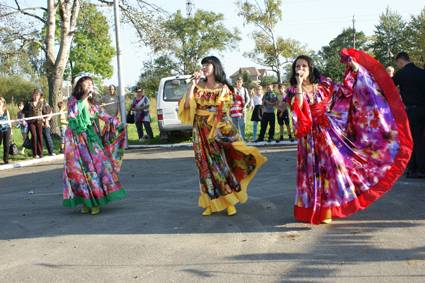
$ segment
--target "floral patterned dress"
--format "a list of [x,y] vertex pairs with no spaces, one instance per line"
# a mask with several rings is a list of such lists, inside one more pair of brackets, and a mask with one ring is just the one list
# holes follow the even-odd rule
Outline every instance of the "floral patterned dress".
[[[68,100],[68,119],[69,123],[65,133],[64,142],[65,146],[64,150],[65,160],[63,179],[64,188],[63,195],[63,205],[69,207],[73,207],[79,204],[83,204],[89,207],[100,206],[104,205],[110,201],[124,197],[126,193],[121,184],[118,176],[124,151],[125,143],[125,131],[116,117],[109,116],[105,111],[94,105],[90,106],[86,103],[73,97]],[[94,121],[98,118],[102,119],[105,123],[102,133],[97,127]]]
[[[331,80],[323,78],[315,87],[312,101],[305,93],[301,108],[296,98],[292,102],[293,119],[298,140],[297,185],[294,212],[295,218],[300,221],[318,224],[327,219],[345,217],[368,206],[390,189],[395,182],[404,171],[411,154],[412,141],[405,111],[397,90],[381,64],[365,53],[352,49],[342,49],[343,60],[351,59],[360,64],[359,72],[347,71],[342,85],[334,84]],[[294,95],[294,88],[289,88],[289,95]]]
[[199,206],[203,208],[210,208],[213,213],[224,210],[231,205],[246,202],[248,198],[247,189],[249,183],[266,160],[256,148],[246,146],[230,118],[229,113],[232,102],[232,94],[227,86],[215,89],[210,89],[196,86],[189,108],[184,108],[185,97],[179,102],[179,118],[183,123],[193,125],[193,146],[195,154],[195,161],[199,170],[200,188]]

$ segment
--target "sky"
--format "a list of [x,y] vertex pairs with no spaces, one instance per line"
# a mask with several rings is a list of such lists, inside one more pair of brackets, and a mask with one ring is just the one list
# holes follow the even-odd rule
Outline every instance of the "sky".
[[[425,6],[423,0],[359,0],[355,1],[333,0],[282,0],[283,20],[276,26],[277,33],[285,38],[294,38],[317,52],[321,47],[326,45],[341,32],[344,28],[351,27],[353,16],[355,17],[356,30],[362,31],[367,35],[372,35],[381,15],[387,7],[398,12],[407,21],[411,15],[418,15]],[[235,1],[230,0],[192,0],[195,9],[213,11],[224,14],[224,23],[229,29],[238,28],[242,39],[239,43],[239,49],[230,51],[220,52],[211,51],[211,55],[220,57],[228,77],[241,67],[255,66],[260,67],[242,54],[253,49],[254,43],[251,34],[254,29],[251,25],[244,26],[242,17],[237,16]],[[137,41],[137,37],[133,29],[129,26],[121,26],[123,84],[130,87],[136,83],[142,71],[143,62],[156,55],[147,48],[142,48]],[[151,0],[151,2],[172,13],[179,10],[185,13],[186,9],[186,0]],[[106,82],[116,83],[118,78],[114,70],[114,76]],[[116,58],[113,62],[116,71]]]
[[[283,19],[278,24],[276,28],[278,35],[297,40],[311,49],[317,51],[338,35],[345,28],[352,26],[353,14],[356,18],[356,31],[362,31],[367,35],[372,35],[381,15],[387,7],[397,12],[407,21],[411,15],[418,15],[425,6],[424,0],[359,0],[355,1],[339,0],[282,0]],[[254,43],[251,34],[254,29],[251,25],[244,26],[242,17],[237,16],[236,0],[192,0],[195,10],[200,9],[224,14],[224,23],[231,31],[235,26],[240,32],[239,36],[243,39],[239,42],[239,48],[234,50],[219,52],[212,51],[210,55],[217,55],[221,60],[228,77],[241,67],[257,66],[261,68],[242,54],[253,49]],[[122,72],[123,76],[123,82],[126,87],[135,85],[142,71],[143,62],[155,57],[154,53],[148,48],[141,45],[133,28],[129,25],[121,25]],[[181,10],[185,15],[186,7],[186,0],[148,0],[146,1],[157,5],[171,13]],[[115,47],[115,36],[113,22],[113,12],[110,7],[111,11],[106,13],[111,25],[110,33]],[[116,58],[113,58],[114,74],[112,78],[105,81],[106,84],[112,83],[117,84]],[[21,2],[33,7],[37,2],[41,5],[45,5],[45,1],[37,0],[21,0]]]

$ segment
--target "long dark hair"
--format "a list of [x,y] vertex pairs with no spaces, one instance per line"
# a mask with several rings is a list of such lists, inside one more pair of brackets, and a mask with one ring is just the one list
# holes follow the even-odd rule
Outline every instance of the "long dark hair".
[[233,87],[227,79],[224,70],[220,61],[217,57],[213,56],[206,56],[208,57],[204,57],[201,61],[201,64],[212,64],[214,68],[214,77],[216,81],[223,84],[228,86],[231,91],[234,92],[234,88]]
[[319,71],[314,65],[312,58],[306,55],[299,55],[294,61],[291,68],[292,72],[291,74],[290,81],[291,86],[296,86],[297,82],[296,77],[296,62],[301,59],[307,61],[309,69],[309,81],[312,83],[318,83],[320,79],[321,75]]
[[82,76],[77,82],[72,92],[72,96],[74,96],[77,100],[81,100],[81,99],[84,94],[83,88],[82,87],[82,83],[87,80],[91,80],[93,82],[92,78],[89,76]]

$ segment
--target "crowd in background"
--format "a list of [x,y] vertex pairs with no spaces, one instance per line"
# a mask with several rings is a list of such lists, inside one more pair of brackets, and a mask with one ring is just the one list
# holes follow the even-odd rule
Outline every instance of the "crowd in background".
[[[232,106],[229,114],[242,139],[246,140],[245,130],[248,120],[252,122],[253,142],[264,142],[267,134],[267,142],[279,142],[285,139],[285,129],[288,140],[294,141],[293,131],[291,127],[291,115],[288,109],[290,102],[285,86],[281,84],[256,85],[250,90],[243,86],[243,80],[240,76],[235,83]],[[22,101],[18,103],[19,112],[17,114],[18,123],[12,125],[10,115],[4,98],[0,96],[0,144],[3,144],[3,162],[8,164],[10,154],[25,154],[26,149],[31,150],[33,158],[43,158],[43,150],[46,146],[48,155],[56,155],[51,130],[51,116],[40,117],[36,119],[24,120],[24,118],[35,117],[52,114],[52,108],[45,99],[42,91],[35,89],[28,101]],[[407,173],[410,178],[425,178],[425,71],[412,63],[407,53],[401,51],[396,58],[396,63],[399,69],[396,73],[394,67],[389,66],[385,69],[399,88],[408,116],[414,143],[414,149]],[[144,93],[143,87],[137,86],[136,95],[132,102],[128,113],[132,118],[137,129],[139,141],[153,138],[153,132],[151,126],[151,117],[149,112],[150,100]],[[112,116],[118,116],[120,104],[115,85],[110,85],[105,94],[92,97],[92,103],[105,104],[105,111]],[[59,126],[61,135],[60,153],[64,152],[63,138],[68,123],[66,115],[66,100],[57,104],[60,112]],[[14,143],[12,130],[13,126],[19,127],[23,142],[22,146],[19,151]],[[279,126],[279,136],[275,137],[275,126],[276,120]]]

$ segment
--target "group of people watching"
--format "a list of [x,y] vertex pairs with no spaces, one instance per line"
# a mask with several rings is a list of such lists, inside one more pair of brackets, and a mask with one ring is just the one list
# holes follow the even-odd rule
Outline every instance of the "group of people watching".
[[[284,141],[284,125],[286,127],[288,138],[293,142],[293,137],[290,122],[286,89],[283,84],[274,85],[270,84],[266,86],[266,92],[264,93],[262,84],[257,85],[249,92],[243,85],[243,80],[241,77],[237,79],[233,97],[233,103],[230,111],[230,115],[233,123],[238,130],[242,138],[246,141],[245,132],[245,124],[248,111],[252,109],[251,120],[253,123],[253,141],[258,142],[264,141],[265,136],[268,126],[268,142],[274,141],[276,118],[279,125],[280,131],[280,137],[275,142]],[[259,136],[257,138],[258,128],[258,122],[260,126]]]
[[[46,145],[47,149],[49,155],[55,155],[54,150],[53,141],[51,136],[50,123],[51,117],[49,116],[28,120],[24,120],[25,117],[36,117],[51,114],[53,110],[45,100],[42,92],[37,89],[33,91],[31,99],[27,103],[21,102],[18,103],[19,112],[17,114],[17,118],[21,120],[15,125],[20,129],[24,143],[28,147],[32,149],[33,157],[38,158],[43,157],[43,138]],[[12,138],[12,126],[10,114],[7,108],[6,100],[2,97],[0,97],[0,121],[3,121],[0,125],[0,139],[3,146],[3,160],[5,164],[9,163],[9,157]],[[23,155],[25,152],[25,148],[23,145],[21,152]],[[29,137],[29,132],[31,135],[31,140]]]

